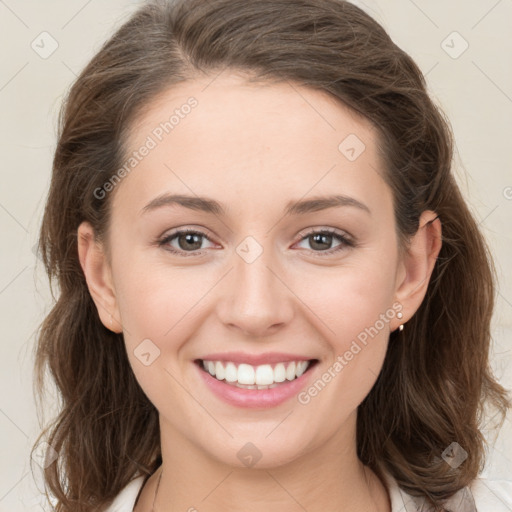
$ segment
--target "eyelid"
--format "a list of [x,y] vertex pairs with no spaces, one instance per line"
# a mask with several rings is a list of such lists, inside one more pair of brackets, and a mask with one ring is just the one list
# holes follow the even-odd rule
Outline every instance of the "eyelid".
[[326,233],[340,236],[354,243],[355,245],[355,240],[353,236],[347,232],[343,230],[335,228],[317,226],[319,227],[308,228],[302,231],[298,235],[300,242],[304,238],[312,234],[317,233]]
[[216,238],[212,235],[208,229],[201,226],[196,227],[192,225],[193,226],[188,226],[180,227],[173,229],[165,231],[161,236],[157,237],[156,242],[158,243],[162,243],[169,239],[173,238],[179,235],[187,234],[188,233],[200,235],[207,240],[212,243],[217,243],[213,241]]

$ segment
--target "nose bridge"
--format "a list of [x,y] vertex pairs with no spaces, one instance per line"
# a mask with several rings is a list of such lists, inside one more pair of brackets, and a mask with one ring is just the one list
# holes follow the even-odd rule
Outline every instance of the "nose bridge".
[[273,254],[270,242],[265,245],[254,237],[248,236],[235,249],[233,256],[233,270],[230,274],[229,284],[224,290],[225,295],[219,304],[219,315],[224,324],[237,326],[246,333],[254,335],[264,335],[267,330],[289,321],[292,310],[286,287],[275,274],[279,274],[277,259]]

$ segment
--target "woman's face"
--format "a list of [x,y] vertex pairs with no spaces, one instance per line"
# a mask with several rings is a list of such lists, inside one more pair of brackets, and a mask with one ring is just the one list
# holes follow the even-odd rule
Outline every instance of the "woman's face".
[[[399,292],[408,271],[399,258],[391,191],[382,178],[382,166],[376,146],[376,134],[371,125],[323,93],[289,83],[251,85],[233,74],[176,85],[147,107],[130,134],[128,163],[120,183],[105,186],[114,188],[110,231],[111,265],[105,282],[111,284],[112,302],[104,295],[100,314],[109,328],[107,310],[113,313],[115,325],[123,330],[128,356],[138,383],[159,411],[163,437],[180,439],[230,465],[247,465],[244,456],[261,457],[260,467],[288,462],[325,444],[336,435],[353,442],[356,410],[376,382],[386,353],[389,333],[410,317]],[[225,372],[232,379],[278,384],[268,389],[242,389],[226,382]],[[295,381],[290,361],[316,361]],[[200,360],[209,360],[223,382],[205,372]],[[395,314],[402,310],[402,321]]]

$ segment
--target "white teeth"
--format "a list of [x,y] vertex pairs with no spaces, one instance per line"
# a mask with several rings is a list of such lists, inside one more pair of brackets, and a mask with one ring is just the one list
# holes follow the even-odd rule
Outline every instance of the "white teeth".
[[222,380],[225,378],[225,370],[222,364],[223,363],[217,362],[215,364],[215,373],[217,379]]
[[238,383],[240,384],[255,385],[255,371],[253,367],[249,365],[245,364],[240,364],[238,368]]
[[295,362],[291,362],[287,368],[286,371],[286,379],[289,380],[293,380],[295,377],[295,371],[296,367]]
[[238,378],[238,374],[237,367],[232,362],[228,362],[226,366],[225,373],[225,380],[228,382],[233,383],[231,382],[236,382]]
[[274,381],[279,383],[284,381],[285,379],[286,381],[286,371],[285,366],[283,363],[279,363],[275,366],[274,371]]
[[269,385],[274,383],[274,373],[272,367],[269,365],[261,365],[256,368],[256,373],[255,378],[256,384],[260,386],[264,386]]
[[219,380],[223,380],[241,388],[252,389],[265,389],[272,388],[287,380],[291,381],[299,377],[305,372],[311,361],[301,361],[286,363],[277,363],[274,368],[269,364],[254,366],[242,363],[237,366],[232,362],[208,361],[202,361],[203,368],[213,376]]
[[296,372],[296,376],[298,377],[302,375],[306,370],[309,364],[309,362],[307,361],[301,361],[297,363]]

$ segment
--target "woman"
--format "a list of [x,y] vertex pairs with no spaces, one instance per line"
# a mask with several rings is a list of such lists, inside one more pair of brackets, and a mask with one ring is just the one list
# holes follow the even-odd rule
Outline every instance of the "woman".
[[40,387],[48,365],[64,399],[61,413],[43,434],[60,457],[45,469],[45,477],[58,511],[275,510],[397,511],[420,510],[485,511],[486,487],[478,476],[483,467],[485,442],[479,423],[484,406],[493,406],[504,417],[511,404],[507,391],[494,379],[488,364],[495,275],[487,247],[451,173],[452,138],[448,123],[428,96],[421,71],[374,20],[354,5],[341,0],[183,0],[146,4],[112,36],[76,80],[64,105],[51,185],[39,241],[48,275],[58,281],[60,297],[40,329],[36,368]]

